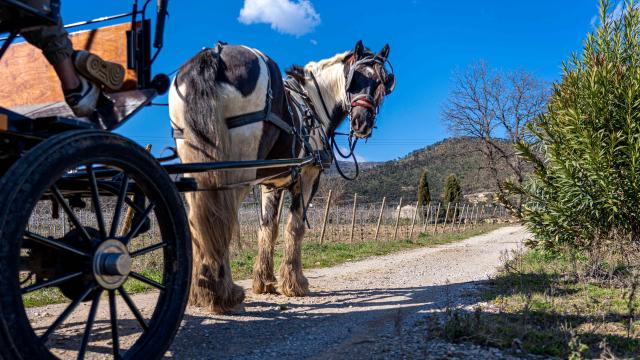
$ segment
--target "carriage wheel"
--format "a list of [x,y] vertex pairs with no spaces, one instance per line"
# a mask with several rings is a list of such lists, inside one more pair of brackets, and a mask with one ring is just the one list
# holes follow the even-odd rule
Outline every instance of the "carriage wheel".
[[80,358],[126,358],[147,359],[160,358],[168,348],[180,324],[188,297],[191,267],[191,243],[183,204],[169,176],[145,150],[123,137],[106,132],[90,130],[64,133],[42,142],[14,164],[0,180],[0,358],[15,359]]

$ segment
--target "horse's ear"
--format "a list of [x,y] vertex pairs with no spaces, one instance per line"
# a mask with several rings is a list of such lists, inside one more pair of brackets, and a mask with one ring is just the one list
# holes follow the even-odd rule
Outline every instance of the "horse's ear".
[[386,61],[389,55],[390,49],[390,48],[388,44],[385,44],[383,48],[380,51],[377,56],[383,60],[384,61]]
[[353,53],[356,59],[357,59],[361,58],[364,52],[364,47],[361,39],[356,44]]

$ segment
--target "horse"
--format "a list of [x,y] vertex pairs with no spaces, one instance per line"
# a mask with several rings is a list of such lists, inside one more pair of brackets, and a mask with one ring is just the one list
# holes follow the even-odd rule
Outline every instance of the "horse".
[[[350,138],[369,138],[374,128],[376,116],[385,96],[395,88],[395,75],[386,66],[390,49],[388,43],[376,54],[358,41],[353,49],[323,60],[309,63],[303,67],[295,65],[286,71],[287,78],[283,80],[279,67],[273,60],[258,50],[250,47],[220,43],[214,47],[203,49],[180,67],[172,82],[169,95],[170,120],[176,143],[176,151],[182,162],[209,162],[313,157],[317,161],[295,168],[231,170],[186,174],[197,182],[199,190],[186,194],[193,245],[193,270],[190,298],[190,305],[208,308],[212,313],[226,313],[240,306],[244,299],[244,290],[232,281],[229,253],[231,239],[238,230],[238,209],[253,185],[261,185],[262,211],[259,235],[259,252],[254,264],[252,289],[254,293],[280,293],[291,298],[308,294],[308,282],[302,271],[301,258],[301,244],[305,231],[306,210],[318,187],[320,175],[333,159],[330,142],[338,126],[350,116]],[[274,274],[274,247],[278,234],[278,205],[285,189],[290,193],[291,201],[284,239],[284,252],[278,283]]]

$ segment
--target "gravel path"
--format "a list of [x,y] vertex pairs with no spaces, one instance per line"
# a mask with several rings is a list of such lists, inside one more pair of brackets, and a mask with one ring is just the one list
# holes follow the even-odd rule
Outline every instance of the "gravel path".
[[[441,312],[448,306],[466,306],[475,302],[468,292],[483,283],[496,269],[505,253],[517,249],[528,234],[520,226],[509,226],[456,243],[432,248],[422,248],[340,265],[332,268],[305,271],[310,283],[311,296],[300,298],[288,298],[278,295],[255,295],[251,293],[249,280],[240,282],[247,290],[246,308],[242,313],[226,316],[210,315],[198,308],[188,308],[183,325],[168,353],[167,358],[188,359],[262,359],[267,358],[290,359],[365,359],[426,358],[509,358],[494,349],[484,349],[471,345],[450,345],[437,340],[407,341],[401,337],[415,327],[415,322],[430,312]],[[153,303],[153,293],[135,296],[136,302],[145,310],[145,303]],[[110,348],[108,340],[109,333],[106,329],[105,339],[92,342],[91,346]],[[81,324],[86,315],[80,310],[74,317]],[[40,308],[31,311],[44,311]]]
[[[303,298],[286,298],[282,296],[247,294],[246,312],[235,316],[210,316],[195,309],[189,309],[185,322],[168,355],[182,359],[227,358],[248,359],[277,358],[281,359],[308,358],[316,359],[397,358],[393,342],[379,353],[371,353],[372,344],[379,345],[408,328],[425,312],[441,311],[448,305],[464,305],[475,300],[461,295],[486,280],[496,269],[504,252],[516,249],[528,235],[521,227],[505,227],[490,233],[453,244],[432,248],[423,248],[341,265],[330,268],[306,271],[312,294]],[[484,357],[481,349],[469,345],[469,351],[460,352],[438,342],[433,342],[434,352],[429,351],[429,357],[459,357],[466,352],[471,357]],[[486,350],[486,356],[497,357],[495,350]],[[242,282],[247,289],[251,283]]]

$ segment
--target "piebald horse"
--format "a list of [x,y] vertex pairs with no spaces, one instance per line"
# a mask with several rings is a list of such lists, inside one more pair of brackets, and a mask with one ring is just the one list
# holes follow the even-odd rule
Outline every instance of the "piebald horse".
[[[228,246],[238,229],[237,210],[253,185],[261,184],[262,216],[259,234],[259,254],[253,267],[253,292],[258,293],[281,293],[287,296],[304,296],[308,291],[308,282],[302,272],[301,259],[301,242],[305,232],[304,215],[308,205],[317,189],[322,169],[332,161],[330,140],[340,123],[349,115],[351,134],[358,138],[370,138],[377,112],[384,98],[395,86],[394,74],[385,67],[390,48],[387,44],[377,54],[368,50],[359,40],[354,49],[324,60],[290,68],[284,81],[276,63],[256,49],[219,43],[215,48],[204,49],[182,65],[171,87],[169,98],[170,116],[178,154],[182,162],[213,162],[218,161],[295,158],[313,155],[319,160],[298,169],[231,170],[187,175],[197,180],[199,191],[188,194],[189,218],[193,241],[193,274],[190,298],[191,305],[207,307],[212,312],[223,313],[233,309],[245,299],[243,289],[232,281]],[[286,227],[283,258],[278,283],[274,274],[274,244],[278,234],[278,205],[284,189],[289,191],[292,199]]]

